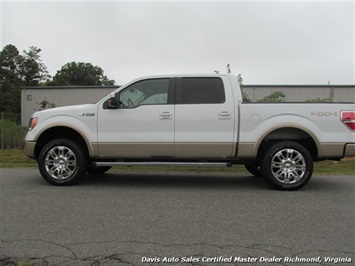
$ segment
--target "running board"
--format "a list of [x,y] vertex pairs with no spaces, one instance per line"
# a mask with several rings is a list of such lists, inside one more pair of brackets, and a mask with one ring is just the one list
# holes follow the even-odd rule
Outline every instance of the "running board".
[[199,166],[203,167],[207,166],[216,167],[225,167],[230,166],[230,163],[222,163],[202,162],[93,162],[93,165],[98,167],[109,166]]

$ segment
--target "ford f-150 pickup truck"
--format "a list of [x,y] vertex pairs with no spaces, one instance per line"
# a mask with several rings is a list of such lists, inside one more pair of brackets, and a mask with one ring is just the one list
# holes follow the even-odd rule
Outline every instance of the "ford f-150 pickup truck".
[[252,175],[263,176],[270,185],[278,189],[289,190],[299,189],[309,181],[312,175],[314,161],[328,159],[338,160],[347,156],[355,156],[355,103],[242,103],[242,95],[237,78],[229,74],[213,75],[186,75],[146,77],[135,80],[121,87],[95,104],[55,108],[34,113],[29,121],[29,130],[25,139],[25,153],[38,161],[39,171],[45,180],[54,185],[70,185],[76,183],[87,173],[103,173],[116,165],[220,165],[229,166],[243,163]]

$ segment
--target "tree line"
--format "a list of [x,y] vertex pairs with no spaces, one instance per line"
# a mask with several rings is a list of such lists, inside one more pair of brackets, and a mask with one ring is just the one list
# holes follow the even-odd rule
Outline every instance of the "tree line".
[[62,66],[53,77],[49,73],[46,66],[42,61],[40,55],[41,49],[33,46],[30,47],[21,54],[15,45],[9,44],[4,47],[0,52],[0,112],[9,113],[21,113],[21,93],[20,88],[23,86],[46,86],[95,85],[106,85],[108,86],[115,85],[115,81],[107,77],[101,67],[92,65],[91,63],[77,62],[69,62]]

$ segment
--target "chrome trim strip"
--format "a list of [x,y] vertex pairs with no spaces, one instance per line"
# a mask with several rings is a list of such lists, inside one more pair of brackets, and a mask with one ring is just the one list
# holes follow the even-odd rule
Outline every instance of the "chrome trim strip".
[[222,167],[226,167],[229,165],[226,163],[215,163],[195,162],[190,162],[192,163],[186,162],[93,162],[94,166],[203,166],[201,167],[209,166],[213,167],[218,166]]

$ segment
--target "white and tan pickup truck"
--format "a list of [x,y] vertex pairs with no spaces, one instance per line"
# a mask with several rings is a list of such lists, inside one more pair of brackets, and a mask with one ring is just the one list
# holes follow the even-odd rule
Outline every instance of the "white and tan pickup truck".
[[229,74],[220,75],[191,75],[159,76],[140,78],[118,89],[95,104],[63,107],[51,109],[34,113],[29,123],[29,130],[25,139],[25,153],[38,161],[39,170],[44,179],[54,185],[70,185],[75,183],[87,173],[103,173],[116,165],[199,165],[203,166],[244,164],[251,174],[264,177],[269,184],[278,189],[293,190],[300,188],[308,182],[312,175],[314,161],[327,159],[338,160],[348,156],[355,156],[355,103],[243,103],[241,91],[236,77]]

